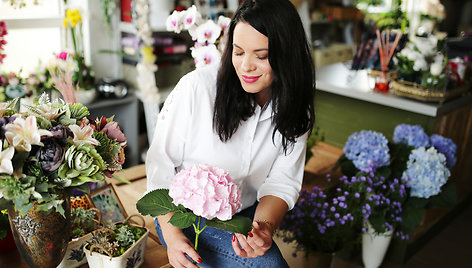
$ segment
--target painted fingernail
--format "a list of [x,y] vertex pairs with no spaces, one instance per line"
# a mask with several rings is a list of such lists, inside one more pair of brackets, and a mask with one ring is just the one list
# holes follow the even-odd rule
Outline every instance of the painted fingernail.
[[199,263],[203,263],[202,259],[200,258],[196,261]]
[[234,242],[236,238],[235,235],[232,235],[232,241]]
[[248,232],[249,237],[253,237],[253,233],[252,232]]

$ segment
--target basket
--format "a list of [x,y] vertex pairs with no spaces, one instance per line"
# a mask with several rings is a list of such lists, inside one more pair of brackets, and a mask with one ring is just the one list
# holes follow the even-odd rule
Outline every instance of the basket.
[[[129,221],[131,217],[137,216],[141,219],[142,223],[141,225],[131,224],[131,225],[140,227],[146,230],[145,234],[137,241],[125,252],[121,255],[117,257],[112,257],[110,253],[107,253],[107,255],[96,252],[92,252],[94,248],[100,248],[102,246],[92,245],[90,249],[84,248],[84,249],[89,267],[94,268],[118,268],[139,267],[144,261],[144,254],[146,246],[147,236],[148,238],[149,230],[145,226],[144,218],[141,215],[135,214],[131,215],[125,220],[121,223],[125,223]],[[106,252],[106,249],[101,248]],[[108,229],[105,226],[104,229]]]
[[453,89],[440,91],[427,89],[416,83],[400,80],[394,80],[391,84],[392,89],[394,94],[401,96],[419,100],[429,102],[437,102],[441,103],[447,100],[461,95],[469,91],[470,87],[470,83],[466,82],[462,83],[459,87],[453,88]]

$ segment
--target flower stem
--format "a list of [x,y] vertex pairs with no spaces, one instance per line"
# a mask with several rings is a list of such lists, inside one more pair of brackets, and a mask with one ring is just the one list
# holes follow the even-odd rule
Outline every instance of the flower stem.
[[73,27],[71,27],[71,34],[74,48],[75,56],[75,60],[77,61],[78,65],[78,70],[79,68],[78,75],[78,81],[79,87],[82,87],[83,83],[83,73],[82,56],[83,55],[79,54],[75,33],[75,28]]
[[194,223],[193,225],[196,235],[195,240],[195,244],[194,248],[198,253],[197,247],[198,249],[198,240],[200,233],[204,231],[204,230],[207,226],[205,225],[201,230],[200,228],[201,218],[202,217],[198,216],[198,222],[196,227]]

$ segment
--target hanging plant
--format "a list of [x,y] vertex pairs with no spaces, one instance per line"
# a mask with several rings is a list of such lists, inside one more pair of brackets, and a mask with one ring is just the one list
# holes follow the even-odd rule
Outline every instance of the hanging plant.
[[116,0],[100,0],[103,17],[105,26],[107,30],[107,32],[110,36],[112,33],[112,17],[116,9]]

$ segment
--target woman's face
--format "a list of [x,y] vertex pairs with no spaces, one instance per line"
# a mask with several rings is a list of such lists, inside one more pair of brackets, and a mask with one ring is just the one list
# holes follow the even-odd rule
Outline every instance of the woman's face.
[[260,106],[265,104],[270,97],[271,92],[270,88],[272,81],[272,69],[269,63],[268,56],[268,38],[259,32],[248,23],[238,22],[235,27],[233,35],[233,47],[232,62],[244,90],[249,93],[256,93],[256,100]]

